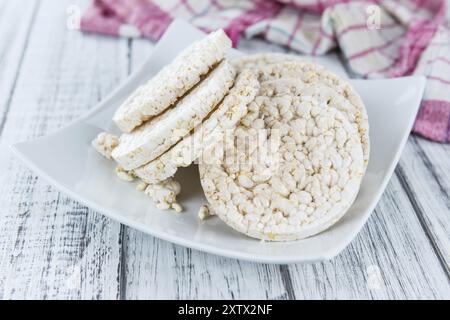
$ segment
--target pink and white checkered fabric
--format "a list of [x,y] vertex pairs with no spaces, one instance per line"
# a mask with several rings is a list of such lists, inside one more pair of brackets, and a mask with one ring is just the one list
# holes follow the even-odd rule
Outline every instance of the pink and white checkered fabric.
[[425,94],[413,131],[432,140],[444,142],[450,142],[450,25],[446,18],[446,0],[258,0],[95,0],[93,4],[84,14],[81,25],[83,30],[130,37],[144,36],[157,41],[174,18],[183,18],[206,32],[220,28],[224,29],[236,45],[243,34],[247,37],[262,36],[268,41],[282,45],[302,53],[311,54],[324,54],[335,48],[340,48],[350,68],[356,75],[367,78],[384,77],[394,77],[413,74],[424,75],[428,80]]

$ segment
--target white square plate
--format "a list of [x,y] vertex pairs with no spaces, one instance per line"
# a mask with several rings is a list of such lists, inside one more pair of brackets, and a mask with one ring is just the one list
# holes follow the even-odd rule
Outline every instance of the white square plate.
[[87,114],[67,127],[45,137],[14,145],[13,150],[29,167],[60,190],[80,202],[117,221],[151,235],[181,245],[219,255],[253,261],[272,263],[308,262],[332,258],[344,249],[360,230],[370,215],[384,190],[393,172],[410,131],[420,103],[425,83],[424,78],[410,77],[390,80],[352,81],[367,106],[370,124],[371,152],[370,162],[357,199],[346,215],[329,230],[308,239],[292,242],[279,243],[261,242],[238,233],[224,224],[216,217],[199,223],[197,212],[201,204],[205,201],[199,181],[196,164],[181,170],[176,175],[182,186],[182,192],[179,200],[185,210],[182,215],[156,209],[149,198],[136,190],[134,184],[119,180],[114,173],[114,164],[101,156],[91,147],[90,142],[102,130],[115,130],[111,120],[114,110],[138,85],[148,79],[163,66],[170,62],[181,49],[203,36],[201,32],[184,22],[176,21],[171,26],[139,71],[130,76],[125,83],[107,97]]

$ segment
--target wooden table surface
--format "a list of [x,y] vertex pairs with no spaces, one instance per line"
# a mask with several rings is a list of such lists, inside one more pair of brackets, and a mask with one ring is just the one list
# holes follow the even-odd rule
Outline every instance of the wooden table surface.
[[[20,1],[0,0],[0,298],[101,299],[186,298],[279,299],[331,299],[450,298],[449,272],[450,258],[450,146],[431,142],[415,136],[410,137],[398,166],[381,200],[366,225],[349,246],[333,260],[315,264],[269,265],[239,261],[207,254],[168,243],[124,226],[72,200],[55,189],[28,169],[7,150],[10,144],[42,136],[64,126],[87,111],[132,73],[151,51],[152,43],[145,39],[132,40],[85,34],[67,27],[67,11],[74,12],[86,6],[86,1],[64,0]],[[284,50],[280,47],[267,45],[258,40],[243,41],[240,48],[246,52]]]

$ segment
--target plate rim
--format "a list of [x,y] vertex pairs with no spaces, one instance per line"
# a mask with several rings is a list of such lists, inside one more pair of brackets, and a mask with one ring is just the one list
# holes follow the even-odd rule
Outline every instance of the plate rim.
[[[414,123],[418,111],[420,107],[420,102],[409,114],[409,118],[406,122],[409,129],[403,132],[400,143],[381,183],[377,193],[373,196],[366,212],[361,218],[356,227],[350,230],[339,244],[331,249],[327,249],[316,255],[303,256],[283,255],[274,257],[270,255],[241,252],[234,250],[221,248],[205,243],[201,243],[163,232],[152,230],[136,221],[96,203],[80,196],[41,169],[34,161],[21,151],[21,147],[59,134],[83,122],[103,109],[108,106],[109,102],[117,95],[128,86],[130,82],[139,77],[142,72],[151,61],[153,56],[160,46],[159,41],[138,69],[130,75],[91,109],[61,128],[44,136],[26,141],[13,144],[9,146],[13,153],[17,157],[29,168],[39,176],[55,187],[59,191],[64,193],[71,198],[111,219],[147,234],[172,243],[211,254],[236,259],[253,262],[272,264],[310,263],[319,261],[330,260],[342,252],[358,234],[364,226],[374,210],[386,188],[398,163]],[[400,78],[366,80],[348,79],[351,83],[373,81],[393,81],[410,78],[417,80],[420,90],[419,95],[423,96],[426,83],[426,78],[422,76],[409,76]],[[186,26],[194,28],[185,21],[175,20],[168,30]]]

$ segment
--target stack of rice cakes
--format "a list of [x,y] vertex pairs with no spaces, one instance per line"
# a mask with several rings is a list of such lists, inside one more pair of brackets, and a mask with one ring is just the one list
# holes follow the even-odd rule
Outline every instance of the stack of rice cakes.
[[282,241],[296,240],[314,235],[330,227],[343,216],[356,198],[369,158],[369,135],[367,114],[361,99],[349,83],[320,66],[306,62],[294,56],[279,54],[259,54],[228,62],[225,57],[232,43],[220,29],[188,47],[172,62],[146,83],[138,88],[116,111],[113,120],[124,133],[119,137],[103,132],[93,142],[93,146],[103,155],[114,160],[119,164],[116,170],[119,177],[128,181],[138,178],[143,181],[136,188],[149,195],[160,209],[182,210],[175,197],[181,192],[179,183],[172,178],[178,168],[188,166],[198,159],[202,186],[209,204],[201,207],[199,211],[200,220],[215,214],[229,226],[251,237],[265,240]]

